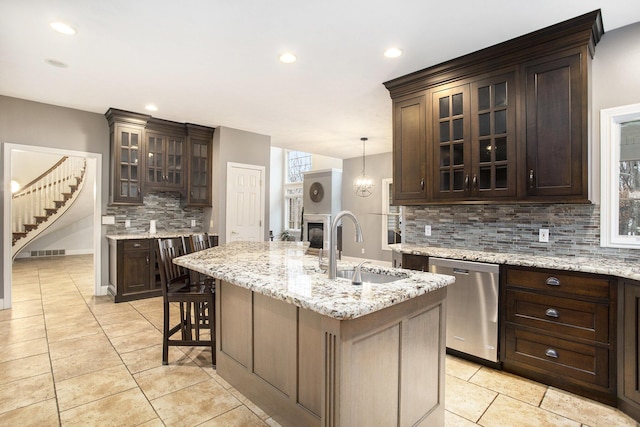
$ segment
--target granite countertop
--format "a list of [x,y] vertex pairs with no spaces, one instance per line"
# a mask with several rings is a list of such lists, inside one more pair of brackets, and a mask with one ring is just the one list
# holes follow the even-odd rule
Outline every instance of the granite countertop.
[[147,232],[116,234],[107,234],[105,238],[112,240],[127,240],[142,239],[165,238],[171,238],[184,236],[188,236],[192,234],[196,234],[203,233],[202,231],[188,230],[176,230],[174,231],[159,231],[153,234]]
[[402,253],[412,254],[436,257],[489,263],[552,269],[609,275],[636,280],[640,280],[640,265],[611,257],[578,257],[542,256],[512,253],[496,252],[489,252],[459,249],[441,248],[402,243],[390,245],[393,250]]
[[[258,293],[340,320],[357,318],[441,288],[455,282],[455,277],[383,267],[367,264],[362,267],[362,271],[381,272],[402,277],[399,281],[383,284],[374,284],[366,282],[359,286],[353,285],[349,279],[328,280],[326,272],[320,269],[317,255],[305,255],[309,242],[233,242],[177,258],[173,261],[179,265],[237,285]],[[354,262],[338,261],[338,269],[347,269],[355,267]]]

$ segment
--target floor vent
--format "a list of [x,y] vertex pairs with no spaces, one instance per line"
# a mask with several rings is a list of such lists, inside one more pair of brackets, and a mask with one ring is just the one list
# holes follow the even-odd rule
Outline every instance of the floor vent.
[[43,250],[31,251],[30,254],[31,257],[35,257],[56,256],[64,256],[65,254],[65,249],[55,249],[51,250]]

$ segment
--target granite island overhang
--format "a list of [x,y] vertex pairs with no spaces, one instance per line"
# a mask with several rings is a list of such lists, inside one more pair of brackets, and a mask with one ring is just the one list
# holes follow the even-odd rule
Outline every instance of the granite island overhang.
[[[217,373],[257,404],[283,425],[347,426],[356,425],[443,425],[444,407],[445,308],[446,286],[454,282],[454,277],[367,265],[362,270],[400,276],[399,280],[389,283],[353,285],[349,279],[329,280],[321,269],[317,257],[305,254],[308,242],[234,242],[174,259],[176,264],[216,278],[216,343]],[[338,268],[354,268],[354,263],[338,262]]]

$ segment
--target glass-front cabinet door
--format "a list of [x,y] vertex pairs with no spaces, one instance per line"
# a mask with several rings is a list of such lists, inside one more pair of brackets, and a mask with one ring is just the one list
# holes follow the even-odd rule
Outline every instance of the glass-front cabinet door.
[[113,169],[115,175],[113,193],[113,203],[142,203],[142,198],[140,180],[141,160],[140,151],[142,140],[142,129],[117,125],[116,124],[113,136],[115,139],[113,146],[115,150],[113,158],[115,164]]
[[146,134],[146,188],[152,189],[174,191],[183,191],[185,187],[185,180],[183,168],[183,164],[185,153],[185,145],[184,138],[147,131]]
[[485,198],[513,197],[516,193],[515,124],[514,74],[510,73],[471,83],[471,149],[472,153],[471,176],[471,196]]
[[432,96],[432,122],[434,157],[433,196],[434,200],[466,199],[471,200],[492,199],[515,196],[516,192],[515,136],[516,132],[514,74],[509,73],[435,91]]
[[432,121],[434,138],[433,199],[438,200],[467,198],[470,193],[470,166],[471,162],[470,139],[470,126],[469,122],[470,114],[469,85],[464,85],[438,91],[433,93],[432,100]]

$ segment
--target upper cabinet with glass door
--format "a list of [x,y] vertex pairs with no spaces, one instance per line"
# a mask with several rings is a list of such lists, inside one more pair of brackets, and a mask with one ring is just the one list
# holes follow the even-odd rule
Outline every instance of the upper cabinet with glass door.
[[177,123],[151,118],[145,131],[146,153],[146,161],[145,188],[149,190],[170,191],[177,191],[184,195],[187,180],[186,171],[186,159],[187,155],[184,124]]
[[[587,160],[588,131],[587,127],[589,62],[595,53],[595,46],[603,33],[601,16],[598,10],[482,50],[384,83],[393,99],[394,117],[394,201],[399,204],[526,201],[554,203],[561,202],[584,202],[588,201]],[[422,93],[427,95],[427,108],[413,108],[409,112],[425,115],[416,117],[405,114],[409,100],[419,100]],[[413,185],[413,194],[407,198],[409,184]],[[418,155],[422,146],[427,156]],[[423,175],[426,182],[417,180]]]
[[165,191],[178,192],[187,198],[187,206],[211,206],[212,168],[212,141],[214,128],[191,124],[173,122],[155,118],[147,115],[110,108],[105,114],[110,126],[111,156],[111,169],[110,204],[139,205],[143,204],[143,195],[149,191]]
[[142,155],[143,149],[143,142],[144,126],[149,116],[130,113],[126,113],[119,110],[109,109],[106,114],[110,126],[111,162],[110,203],[115,204],[142,204],[142,188],[144,160]]
[[514,73],[509,73],[442,90],[436,90],[433,94],[433,107],[434,157],[436,165],[432,181],[434,185],[433,196],[434,200],[446,200],[451,199],[466,200],[497,199],[503,197],[512,197],[516,195],[515,102]]

